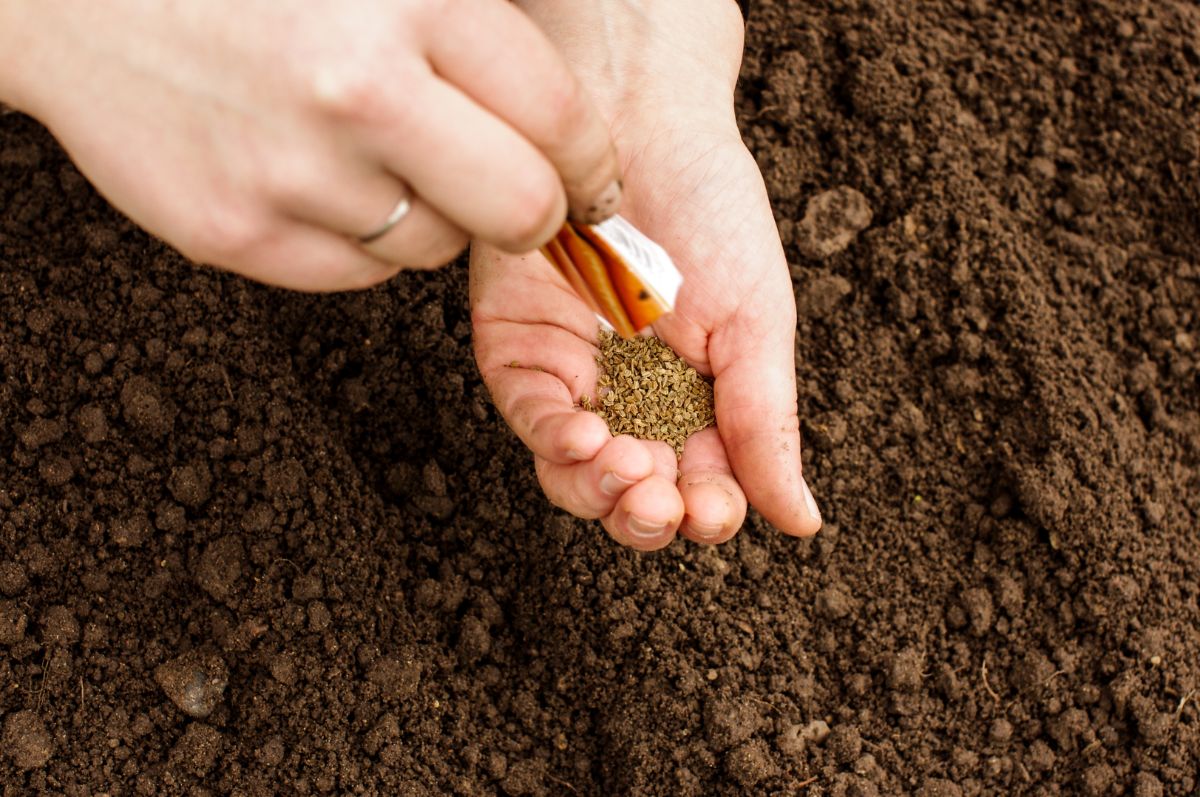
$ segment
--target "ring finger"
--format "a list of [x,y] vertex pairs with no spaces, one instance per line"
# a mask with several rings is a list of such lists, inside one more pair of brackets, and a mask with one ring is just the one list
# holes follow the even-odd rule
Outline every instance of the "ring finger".
[[[468,237],[461,229],[420,197],[399,178],[380,170],[368,174],[360,173],[330,181],[327,191],[305,189],[285,192],[284,203],[291,215],[297,219],[348,237],[374,258],[387,263],[412,268],[432,268],[443,265],[454,259],[467,245]],[[408,203],[408,210],[385,231],[367,242],[362,239],[377,231],[402,200]]]
[[435,268],[451,261],[464,250],[469,242],[468,236],[429,204],[413,194],[410,189],[400,189],[405,192],[397,197],[396,203],[406,203],[407,211],[400,208],[398,204],[393,205],[392,214],[402,212],[402,216],[386,229],[374,228],[380,232],[371,234],[369,240],[358,239],[362,248],[379,259],[412,268],[424,269]]

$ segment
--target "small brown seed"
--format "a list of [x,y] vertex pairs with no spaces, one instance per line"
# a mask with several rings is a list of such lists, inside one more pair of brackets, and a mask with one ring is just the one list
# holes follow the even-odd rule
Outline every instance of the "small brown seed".
[[641,337],[625,340],[610,332],[600,332],[598,401],[585,396],[580,400],[583,407],[595,412],[606,420],[613,435],[628,434],[638,438],[668,442],[680,456],[685,441],[692,434],[715,423],[712,383],[692,368],[658,338]]

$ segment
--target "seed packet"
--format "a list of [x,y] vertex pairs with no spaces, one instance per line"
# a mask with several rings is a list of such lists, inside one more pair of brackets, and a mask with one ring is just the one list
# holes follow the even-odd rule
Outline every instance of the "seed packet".
[[557,235],[541,251],[564,277],[572,288],[606,326],[627,340],[673,310],[682,281],[682,276],[665,250],[618,215],[597,225],[589,225],[567,221]]

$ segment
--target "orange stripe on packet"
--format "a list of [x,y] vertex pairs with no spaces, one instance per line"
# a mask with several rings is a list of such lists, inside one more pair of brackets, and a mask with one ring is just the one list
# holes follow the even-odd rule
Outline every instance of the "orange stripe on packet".
[[541,249],[543,255],[552,262],[566,280],[572,290],[588,307],[591,312],[598,315],[602,315],[600,309],[575,265],[556,236]]
[[571,261],[575,265],[587,287],[589,293],[601,310],[600,314],[622,338],[633,338],[637,331],[623,305],[611,278],[603,256],[567,222],[559,232],[557,238]]
[[636,330],[645,329],[671,310],[670,306],[652,287],[645,283],[634,273],[625,260],[603,237],[590,227],[567,222],[599,252],[622,305]]

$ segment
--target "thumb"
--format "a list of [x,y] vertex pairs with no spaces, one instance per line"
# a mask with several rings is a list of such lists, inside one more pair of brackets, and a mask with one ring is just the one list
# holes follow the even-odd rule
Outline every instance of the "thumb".
[[713,359],[715,406],[718,427],[736,477],[750,501],[769,522],[784,533],[797,536],[809,536],[819,531],[822,522],[818,507],[802,475],[801,448],[795,377],[793,323],[773,325],[773,330],[762,330],[763,323],[733,324],[710,341],[710,351],[716,354]]

